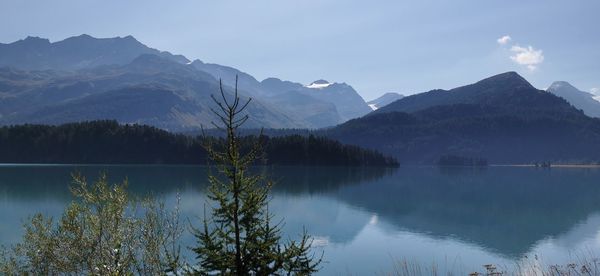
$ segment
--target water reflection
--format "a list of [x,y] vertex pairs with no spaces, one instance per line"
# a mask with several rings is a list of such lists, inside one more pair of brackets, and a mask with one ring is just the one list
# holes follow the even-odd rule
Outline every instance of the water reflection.
[[600,171],[596,170],[562,169],[540,170],[529,168],[492,168],[485,170],[465,170],[448,172],[443,170],[427,169],[400,170],[392,176],[383,178],[368,185],[347,187],[339,194],[339,198],[353,205],[362,207],[377,214],[382,218],[398,228],[442,238],[451,237],[476,244],[509,257],[519,257],[528,252],[537,241],[565,233],[577,224],[586,220],[591,214],[600,210]]
[[[323,273],[333,273],[389,271],[393,257],[408,257],[427,264],[432,262],[455,271],[465,272],[475,266],[491,262],[513,262],[533,254],[546,255],[551,262],[563,262],[568,256],[568,251],[600,249],[600,170],[590,169],[489,168],[481,170],[462,170],[429,168],[374,169],[277,167],[259,169],[277,181],[271,202],[271,209],[281,218],[285,218],[284,231],[286,236],[295,237],[305,226],[324,248],[328,262]],[[184,216],[194,218],[202,214],[207,169],[202,167],[184,166],[0,166],[0,243],[11,243],[20,239],[22,220],[36,212],[57,216],[71,198],[66,184],[70,183],[70,173],[78,169],[91,180],[101,171],[106,171],[113,182],[128,178],[130,183],[130,191],[136,195],[153,195],[161,197],[169,204],[174,204],[177,192],[181,195],[181,209]],[[183,243],[191,244],[193,238],[186,236]]]

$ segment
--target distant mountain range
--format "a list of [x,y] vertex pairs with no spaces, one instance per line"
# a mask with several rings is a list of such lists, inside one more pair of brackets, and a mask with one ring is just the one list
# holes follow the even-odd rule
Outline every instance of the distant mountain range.
[[367,104],[351,86],[343,83],[333,83],[317,87],[271,78],[260,82],[250,75],[231,67],[188,60],[183,56],[150,48],[130,36],[113,38],[94,38],[87,34],[52,43],[46,39],[31,37],[9,44],[0,44],[0,124],[42,123],[53,124],[101,119],[115,119],[122,123],[136,123],[147,124],[173,131],[183,131],[203,127],[211,127],[211,122],[216,119],[209,109],[214,106],[210,95],[219,93],[219,78],[223,81],[227,93],[231,96],[237,74],[240,96],[253,98],[253,103],[248,110],[251,119],[245,127],[290,128],[318,128],[332,126],[366,114],[371,111]]
[[530,163],[546,161],[557,162],[600,162],[600,119],[591,118],[562,98],[542,90],[536,89],[517,73],[509,72],[488,78],[473,84],[449,90],[435,90],[405,97],[379,109],[364,117],[351,120],[322,133],[345,143],[355,144],[382,151],[395,156],[405,163],[417,163],[434,164],[441,156],[449,154],[460,156],[487,158],[490,163]]
[[123,65],[129,63],[142,54],[152,54],[180,63],[186,63],[190,61],[180,55],[174,55],[168,52],[163,52],[147,47],[131,36],[111,38],[95,38],[85,34],[68,38],[64,40],[52,43],[47,39],[36,37],[31,37],[8,44],[0,44],[0,67],[11,67],[26,70],[74,70],[90,68],[103,65]]
[[385,106],[404,97],[403,95],[394,92],[390,92],[384,94],[378,98],[370,101],[368,102],[367,103],[372,110],[376,110]]
[[569,83],[564,81],[557,81],[552,84],[546,91],[565,99],[575,107],[582,110],[585,114],[591,117],[600,117],[600,100],[593,94],[587,92],[581,91],[573,86]]
[[545,91],[536,89],[517,73],[507,72],[461,87],[449,90],[434,90],[404,97],[395,93],[388,93],[367,104],[349,84],[318,80],[306,85],[270,77],[259,81],[249,74],[228,66],[207,63],[147,47],[130,36],[102,39],[82,35],[52,43],[45,39],[31,37],[9,44],[0,44],[0,125],[32,123],[57,124],[105,119],[116,120],[121,123],[134,123],[152,125],[166,130],[193,133],[201,127],[211,127],[211,122],[217,120],[210,110],[215,107],[209,95],[219,93],[219,78],[224,85],[226,97],[231,97],[237,80],[240,96],[245,99],[252,98],[253,102],[246,111],[250,118],[245,127],[254,128],[301,129],[313,129],[315,133],[394,155],[403,163],[435,164],[442,156],[449,155],[487,159],[489,163],[582,162],[600,162],[600,118],[600,104],[592,94],[580,91],[566,82],[556,82]]

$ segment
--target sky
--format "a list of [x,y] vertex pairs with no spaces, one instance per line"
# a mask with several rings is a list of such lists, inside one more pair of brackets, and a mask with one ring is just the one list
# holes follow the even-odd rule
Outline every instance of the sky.
[[367,101],[387,92],[396,92],[407,95],[438,88],[448,89],[467,84],[505,71],[516,71],[541,90],[558,80],[567,81],[584,91],[600,93],[600,0],[537,1],[531,0],[435,0],[402,1],[300,0],[207,1],[201,0],[156,1],[152,0],[0,0],[0,43],[8,43],[30,36],[37,36],[56,41],[85,33],[97,37],[133,36],[148,46],[208,62],[235,67],[261,80],[270,76],[307,84],[318,79],[351,84]]

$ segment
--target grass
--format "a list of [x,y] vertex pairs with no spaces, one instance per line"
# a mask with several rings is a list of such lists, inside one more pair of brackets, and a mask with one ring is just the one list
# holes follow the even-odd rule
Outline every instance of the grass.
[[460,273],[455,271],[443,271],[434,263],[430,265],[424,266],[414,262],[403,259],[394,262],[393,271],[387,275],[398,276],[440,276],[444,275],[449,276],[459,275],[480,276],[502,276],[506,275],[525,276],[600,276],[600,258],[581,258],[575,262],[559,265],[550,265],[544,264],[537,256],[533,258],[525,258],[521,261],[510,267],[502,267],[492,264],[488,264],[482,265],[480,270]]

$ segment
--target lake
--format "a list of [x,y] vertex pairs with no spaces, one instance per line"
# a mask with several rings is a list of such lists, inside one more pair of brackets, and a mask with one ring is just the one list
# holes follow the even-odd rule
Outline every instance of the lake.
[[[279,218],[285,218],[284,237],[297,237],[304,227],[315,237],[318,252],[324,251],[323,275],[367,275],[377,273],[390,273],[403,260],[427,268],[433,266],[439,271],[463,274],[482,269],[482,265],[492,263],[509,270],[518,263],[566,264],[584,258],[600,257],[600,169],[564,168],[489,167],[481,169],[422,167],[404,167],[400,169],[278,167],[264,169],[277,183],[273,190],[270,208]],[[117,182],[127,177],[130,183],[129,190],[136,195],[150,195],[159,197],[172,207],[180,194],[182,215],[198,222],[204,206],[207,168],[191,166],[78,166],[56,165],[0,165],[0,244],[10,244],[19,241],[22,231],[22,222],[36,212],[58,217],[71,198],[68,188],[72,171],[80,171],[91,180],[101,171],[108,172],[110,181]],[[193,245],[193,239],[188,234],[182,238],[184,244]]]

